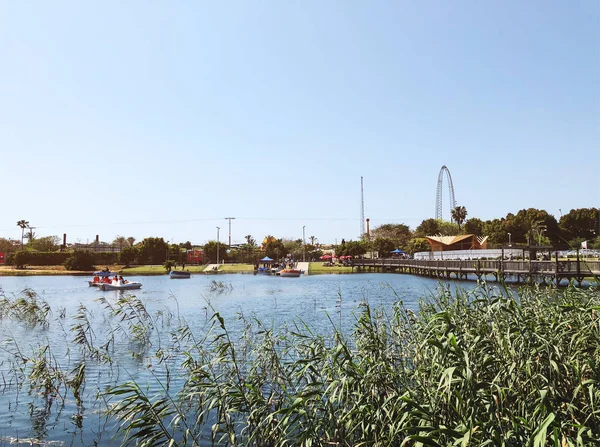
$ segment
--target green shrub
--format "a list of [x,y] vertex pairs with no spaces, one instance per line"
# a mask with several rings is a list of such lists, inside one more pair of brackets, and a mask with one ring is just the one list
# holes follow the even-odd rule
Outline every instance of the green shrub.
[[94,254],[88,251],[84,251],[76,250],[68,257],[64,263],[65,268],[68,270],[93,270],[95,261]]
[[169,272],[173,269],[172,268],[175,264],[175,262],[170,260],[167,260],[162,264],[166,271]]
[[30,257],[28,252],[22,250],[17,252],[12,256],[11,263],[17,268],[24,268],[26,264],[29,264]]
[[[66,252],[41,252],[23,251],[26,255],[26,259],[25,263],[28,265],[38,266],[41,265],[60,265],[64,263],[70,254]],[[15,257],[13,255],[9,260],[13,265],[17,265],[15,261]]]
[[[20,255],[19,261],[27,265],[36,266],[45,265],[65,265],[65,262],[71,257],[73,252],[43,252],[23,251],[24,255]],[[89,252],[93,258],[93,265],[104,264],[114,264],[118,258],[118,253],[102,252]],[[6,262],[9,265],[16,265],[15,260],[16,253],[11,253],[7,255]]]

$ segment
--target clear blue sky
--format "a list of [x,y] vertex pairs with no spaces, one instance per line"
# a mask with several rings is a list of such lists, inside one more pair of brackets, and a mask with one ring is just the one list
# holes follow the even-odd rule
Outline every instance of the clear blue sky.
[[221,226],[221,241],[227,237],[226,216],[234,216],[233,241],[241,241],[245,235],[301,238],[303,225],[323,243],[360,236],[360,176],[364,176],[365,210],[373,225],[400,221],[414,228],[424,219],[434,216],[437,178],[441,165],[447,165],[453,177],[457,202],[467,208],[469,216],[489,219],[530,207],[544,208],[559,218],[559,210],[600,205],[600,3],[594,0],[554,1],[228,1],[224,2],[168,1],[0,1],[0,237],[20,238],[17,220],[28,219],[39,236],[68,234],[70,243],[95,238],[110,242],[116,235],[163,238],[200,243],[216,238],[216,226]]

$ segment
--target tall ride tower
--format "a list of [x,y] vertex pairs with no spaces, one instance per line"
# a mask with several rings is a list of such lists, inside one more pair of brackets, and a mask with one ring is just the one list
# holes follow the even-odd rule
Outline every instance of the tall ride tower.
[[451,210],[457,206],[456,203],[453,185],[451,176],[450,172],[447,167],[443,165],[439,172],[437,186],[436,202],[436,206],[435,219],[443,219],[442,212],[442,197],[443,175],[445,171],[449,186],[450,210]]

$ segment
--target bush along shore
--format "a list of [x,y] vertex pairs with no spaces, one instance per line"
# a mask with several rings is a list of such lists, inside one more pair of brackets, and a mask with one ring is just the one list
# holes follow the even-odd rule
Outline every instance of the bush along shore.
[[[152,333],[160,329],[159,317],[148,314],[142,301],[133,296],[102,303],[109,317],[117,319],[110,334],[91,333],[86,309],[81,306],[71,326],[73,348],[83,353],[77,368],[59,368],[48,363],[18,361],[21,380],[44,396],[73,394],[78,402],[88,362],[111,364],[111,350],[120,345],[114,336],[126,334],[142,351],[158,360],[166,374],[152,374],[164,378],[156,395],[150,395],[145,386],[132,381],[118,383],[99,394],[98,400],[105,403],[105,416],[117,423],[122,444],[187,446],[216,444],[221,445],[290,446],[300,445],[395,446],[503,445],[508,446],[584,446],[600,444],[600,294],[596,288],[580,289],[523,288],[515,298],[510,290],[481,288],[454,292],[441,286],[437,293],[423,301],[417,314],[405,308],[400,300],[392,309],[384,310],[361,304],[352,333],[342,333],[332,321],[331,333],[320,335],[301,323],[277,331],[254,319],[243,319],[243,331],[229,331],[227,322],[215,311],[205,334],[194,334],[182,319],[172,318],[171,337],[162,337],[162,344],[151,343]],[[23,324],[48,326],[48,306],[29,291],[25,298],[0,300],[1,319],[24,319]],[[183,385],[174,388],[170,382],[176,373],[185,379]]]

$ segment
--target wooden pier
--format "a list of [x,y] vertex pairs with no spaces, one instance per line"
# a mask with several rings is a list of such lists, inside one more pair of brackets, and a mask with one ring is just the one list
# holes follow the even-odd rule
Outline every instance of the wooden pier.
[[600,260],[589,261],[582,259],[559,261],[501,260],[414,260],[392,259],[354,259],[352,263],[353,270],[363,271],[394,272],[449,279],[484,279],[491,275],[496,281],[514,278],[518,283],[539,281],[560,284],[564,279],[568,282],[575,280],[580,286],[585,277],[600,276]]

